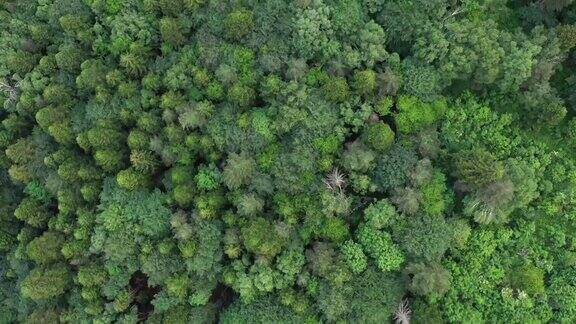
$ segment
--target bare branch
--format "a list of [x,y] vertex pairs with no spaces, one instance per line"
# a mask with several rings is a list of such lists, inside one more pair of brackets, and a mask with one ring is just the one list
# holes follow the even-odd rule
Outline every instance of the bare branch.
[[346,179],[344,175],[337,169],[339,168],[334,168],[333,171],[329,173],[323,181],[330,190],[340,190],[340,191],[344,189],[346,185]]
[[411,311],[408,304],[408,300],[404,298],[399,304],[394,314],[394,319],[396,324],[409,324],[410,322]]
[[7,98],[6,99],[4,103],[4,108],[7,109],[9,105],[10,105],[16,102],[18,98],[18,94],[19,94],[18,90],[21,84],[21,82],[20,81],[13,85],[10,85],[8,82],[4,81],[0,81],[0,92],[4,93]]

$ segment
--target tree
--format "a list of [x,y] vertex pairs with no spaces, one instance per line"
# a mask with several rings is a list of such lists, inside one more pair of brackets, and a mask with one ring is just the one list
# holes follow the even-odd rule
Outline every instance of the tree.
[[509,278],[510,284],[513,288],[521,290],[530,295],[536,295],[541,294],[545,292],[544,275],[544,271],[532,265],[524,265],[514,270],[510,273]]
[[252,177],[255,171],[256,166],[254,160],[245,153],[238,154],[234,153],[228,157],[226,166],[224,167],[223,174],[223,179],[225,184],[231,189],[237,189],[248,184]]
[[404,228],[398,233],[402,248],[406,251],[409,258],[415,260],[436,261],[440,260],[445,252],[448,248],[451,241],[451,229],[442,216],[417,215],[419,216],[409,218]]
[[342,102],[346,100],[349,95],[349,91],[348,84],[345,78],[341,77],[335,77],[327,80],[323,87],[324,94],[327,99],[334,102]]
[[434,303],[430,303],[426,302],[426,298],[416,298],[412,304],[411,307],[413,311],[411,314],[411,319],[412,323],[430,323],[439,324],[445,322],[440,309],[441,306]]
[[20,50],[12,52],[6,56],[7,61],[6,64],[14,73],[22,74],[23,75],[29,72],[33,69],[37,62],[38,56],[26,51]]
[[362,249],[361,245],[350,240],[344,243],[341,247],[341,251],[348,265],[354,273],[358,274],[362,272],[366,269],[367,265],[367,259]]
[[89,287],[96,287],[100,286],[105,283],[107,278],[107,274],[106,270],[103,266],[95,264],[89,264],[80,267],[78,271],[77,277],[79,282],[82,286]]
[[394,140],[394,133],[388,125],[382,122],[377,122],[368,125],[363,135],[365,141],[370,147],[379,152],[383,152],[387,150],[392,144]]
[[572,0],[544,0],[539,3],[540,7],[544,10],[549,11],[559,11],[561,10],[572,3]]
[[228,97],[230,101],[236,104],[241,107],[246,107],[251,105],[256,98],[256,94],[254,90],[250,87],[239,83],[235,83],[229,88],[228,93]]
[[49,308],[45,309],[39,309],[35,310],[28,316],[24,322],[24,323],[29,324],[41,322],[55,323],[59,321],[59,315],[56,310],[57,309],[52,308]]
[[554,316],[560,320],[573,320],[576,316],[576,308],[573,303],[576,299],[576,289],[575,289],[573,273],[566,273],[559,276],[554,276],[551,281],[548,291],[556,306],[555,308],[559,312]]
[[61,47],[60,51],[55,55],[55,59],[58,67],[68,72],[76,72],[80,70],[81,63],[85,60],[86,56],[84,51],[80,48],[76,46],[72,45],[68,45]]
[[130,190],[135,190],[141,188],[145,188],[148,184],[148,179],[145,175],[138,171],[134,168],[130,168],[125,170],[121,170],[117,175],[116,179],[119,187]]
[[373,267],[368,267],[362,274],[345,286],[331,286],[323,282],[320,287],[317,298],[319,307],[326,319],[332,321],[343,320],[351,322],[363,322],[370,323],[385,322],[389,320],[404,292],[401,282],[397,276],[379,271]]
[[396,209],[390,203],[387,199],[382,199],[368,206],[364,211],[364,218],[367,225],[376,229],[382,229],[387,226],[394,222],[397,217]]
[[[182,45],[186,40],[186,32],[181,23],[179,19],[175,18],[163,18],[160,22],[160,33],[164,41],[171,45],[176,47]],[[124,56],[125,65],[127,64],[126,59],[131,58],[138,58],[135,56]],[[128,66],[136,66],[131,64]]]
[[562,45],[562,46],[565,50],[569,50],[576,46],[576,25],[572,24],[562,24],[556,28],[558,36]]
[[384,29],[378,24],[371,20],[366,22],[360,31],[355,44],[358,46],[362,61],[368,67],[373,67],[376,63],[384,61],[390,57],[384,45],[387,41]]
[[264,201],[256,195],[252,194],[248,194],[241,196],[238,200],[237,206],[239,214],[245,216],[255,216],[259,214],[263,211],[264,207]]
[[38,301],[51,299],[63,295],[70,282],[70,275],[68,269],[63,265],[54,265],[54,266],[43,268],[34,268],[24,279],[21,285],[21,292],[24,297]]
[[443,173],[438,170],[434,170],[430,180],[420,188],[421,194],[421,201],[422,211],[430,215],[439,216],[443,214],[449,202],[449,196],[447,192],[446,182],[446,178]]
[[381,271],[391,271],[398,270],[404,261],[405,257],[398,247],[393,243],[390,234],[372,228],[366,225],[360,227],[357,233],[358,241],[363,247],[365,252],[374,260]]
[[349,171],[354,171],[365,172],[369,170],[373,166],[373,162],[376,156],[373,151],[369,149],[360,141],[354,141],[354,142],[346,144],[346,148],[342,155],[341,162],[345,169]]
[[172,307],[163,314],[163,321],[170,323],[175,323],[182,324],[190,322],[199,323],[206,323],[214,321],[216,316],[216,310],[214,306],[210,304],[203,306],[191,307],[187,305],[179,305]]
[[31,198],[24,198],[17,207],[14,211],[14,216],[18,219],[23,221],[30,225],[35,227],[42,228],[46,223],[51,216],[46,207],[39,201],[35,199]]
[[396,142],[385,154],[379,158],[372,173],[373,178],[375,183],[381,191],[390,191],[404,184],[406,180],[409,171],[417,161],[416,153],[411,148]]
[[[136,43],[131,44],[128,52],[121,55],[120,60],[120,65],[126,70],[127,74],[136,77],[142,76],[146,71],[146,67],[149,54],[149,50],[145,47]],[[177,34],[181,31],[177,29],[173,31],[166,31],[165,28],[176,28],[168,23],[161,21],[161,32],[165,40],[174,45],[178,44],[183,40],[179,39],[183,36]]]
[[374,106],[374,110],[379,116],[384,117],[389,115],[394,104],[393,100],[389,97],[383,97],[379,99],[378,100]]
[[63,239],[62,235],[56,232],[52,231],[46,231],[40,236],[36,238],[29,243],[26,248],[27,255],[35,262],[41,264],[45,264],[60,260],[62,258],[62,254],[60,252],[63,243]]
[[312,7],[299,9],[295,13],[293,33],[291,40],[293,45],[297,50],[298,56],[305,59],[316,58],[320,57],[327,60],[333,57],[341,45],[333,38],[333,30],[330,18],[330,7],[323,3],[319,3]]
[[200,190],[210,191],[217,189],[220,185],[221,178],[221,174],[219,170],[213,166],[205,166],[201,167],[195,177],[196,185]]
[[519,100],[521,107],[527,112],[523,116],[526,121],[530,123],[531,127],[537,129],[557,125],[564,119],[567,113],[567,110],[563,99],[558,96],[554,88],[551,88],[549,84],[545,83],[533,85],[528,91],[524,92]]
[[464,219],[451,219],[450,221],[453,233],[452,240],[451,248],[461,249],[465,247],[468,240],[470,236],[472,230],[468,222]]
[[113,172],[117,171],[122,168],[124,164],[123,157],[121,153],[117,151],[108,149],[101,149],[103,150],[98,150],[94,152],[94,159],[97,165],[101,167],[104,171],[109,172]]
[[147,174],[154,173],[158,167],[159,164],[156,157],[152,151],[146,150],[133,150],[130,154],[130,161],[135,170],[144,173],[142,174]]
[[464,198],[464,207],[463,211],[465,215],[472,216],[476,222],[483,224],[495,223],[501,223],[506,221],[508,216],[513,210],[514,208],[512,204],[514,196],[514,185],[509,179],[503,179],[505,180],[495,182]]
[[262,217],[258,217],[250,221],[246,226],[241,229],[242,240],[245,246],[248,251],[254,253],[267,257],[273,257],[282,251],[281,250],[285,243],[286,238],[282,236],[272,223]]
[[408,265],[406,269],[407,272],[411,278],[409,289],[415,293],[423,296],[435,294],[440,295],[444,294],[450,287],[451,274],[439,264],[435,263],[428,265],[420,263],[414,263]]
[[403,63],[403,77],[402,90],[409,95],[428,101],[435,100],[441,92],[442,88],[441,80],[442,76],[437,70],[427,65],[421,65],[410,60],[405,60]]
[[251,303],[247,304],[237,300],[223,312],[220,319],[222,323],[249,323],[253,322],[264,323],[298,323],[303,321],[304,319],[301,315],[297,314],[277,301],[274,297],[266,296],[257,299]]
[[365,70],[361,71],[355,71],[353,79],[352,86],[357,93],[361,95],[366,97],[370,97],[374,92],[376,88],[377,83],[376,78],[376,73],[372,70]]
[[351,311],[348,316],[349,322],[361,322],[368,323],[387,322],[394,311],[404,292],[401,282],[395,275],[380,272],[370,266],[361,276],[351,282],[352,289],[351,293],[347,299],[350,303],[349,306]]
[[240,8],[228,14],[224,20],[223,25],[226,36],[231,39],[237,40],[247,35],[251,32],[254,27],[253,16],[252,12],[244,8]]
[[491,153],[481,148],[478,148],[473,150],[460,152],[456,158],[455,156],[455,167],[458,177],[465,183],[475,187],[481,187],[498,180],[502,178],[504,174],[504,164],[496,159]]
[[444,114],[447,108],[446,100],[440,99],[436,100],[430,103],[424,102],[414,96],[399,96],[396,106],[399,112],[395,115],[395,120],[399,131],[404,134],[410,134],[421,130],[427,126],[431,125],[440,119]]
[[276,260],[276,267],[284,276],[284,282],[283,286],[288,286],[294,283],[298,275],[301,271],[306,262],[304,252],[300,247],[291,246],[279,255]]
[[0,0],[0,207],[0,323],[214,323],[410,323],[521,323],[576,322],[576,159],[576,73],[576,4],[571,0],[510,1],[506,0],[265,0],[53,0],[31,1]]
[[307,266],[314,275],[324,278],[331,279],[335,279],[335,273],[337,272],[338,262],[338,256],[333,244],[326,242],[314,242],[311,248],[307,249],[306,252]]
[[420,207],[421,193],[417,190],[413,188],[409,187],[399,188],[395,190],[392,195],[391,200],[396,206],[398,210],[402,213],[409,215],[413,215],[417,213]]

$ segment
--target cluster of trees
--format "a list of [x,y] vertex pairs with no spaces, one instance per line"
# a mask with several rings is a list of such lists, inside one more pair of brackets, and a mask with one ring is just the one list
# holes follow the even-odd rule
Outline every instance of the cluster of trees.
[[109,323],[331,323],[542,322],[576,322],[576,156],[576,3],[570,0],[303,0],[233,1],[211,0],[0,0],[0,322]]

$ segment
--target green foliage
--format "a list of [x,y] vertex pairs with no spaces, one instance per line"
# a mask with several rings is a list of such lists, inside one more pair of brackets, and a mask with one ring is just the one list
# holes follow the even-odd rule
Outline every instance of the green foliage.
[[46,300],[63,295],[70,281],[70,275],[68,269],[62,265],[54,265],[54,266],[43,268],[36,268],[29,273],[23,281],[20,289],[23,296],[35,300]]
[[389,115],[394,104],[393,100],[389,97],[384,97],[379,99],[376,103],[374,107],[375,112],[379,114],[379,115],[383,117]]
[[382,122],[376,122],[378,123],[369,124],[366,129],[363,135],[365,141],[370,147],[379,152],[383,152],[387,150],[392,144],[394,140],[394,133],[388,125]]
[[457,100],[454,106],[447,110],[445,120],[442,126],[442,138],[447,148],[453,151],[472,151],[482,147],[498,159],[511,155],[511,150],[520,144],[520,138],[514,134],[514,128],[511,127],[512,121],[512,115],[505,113],[497,113],[485,105],[478,103],[476,99],[469,96],[462,99]]
[[329,80],[324,84],[323,89],[325,97],[330,101],[339,102],[345,101],[349,95],[349,91],[348,84],[345,78],[338,77]]
[[347,241],[341,246],[341,251],[343,255],[346,262],[353,272],[357,274],[362,272],[366,269],[367,265],[367,259],[362,249],[361,245],[352,241]]
[[146,187],[148,179],[141,173],[134,169],[131,168],[118,172],[117,177],[117,182],[120,187],[129,190],[135,190],[139,188],[143,188]]
[[46,207],[39,201],[35,199],[31,198],[24,198],[20,203],[14,211],[14,216],[18,219],[23,221],[32,226],[37,227],[43,227],[46,223],[50,216],[50,215]]
[[230,189],[237,189],[244,185],[248,184],[252,177],[256,167],[254,160],[245,154],[238,154],[234,153],[229,156],[226,166],[224,169],[222,174],[224,182]]
[[[160,22],[160,33],[164,41],[173,46],[178,46],[183,44],[186,40],[185,31],[181,25],[180,21],[175,18],[163,18]],[[124,61],[127,60],[126,56]]]
[[458,248],[464,248],[471,234],[472,229],[468,223],[465,219],[454,219],[450,221],[452,229],[453,234],[452,239],[452,243],[451,247]]
[[396,245],[392,241],[390,234],[365,225],[359,228],[357,235],[359,243],[363,246],[364,250],[376,263],[379,269],[383,271],[391,271],[398,270],[405,259],[404,255]]
[[226,36],[232,39],[239,39],[245,36],[251,32],[254,27],[253,16],[252,12],[246,9],[242,8],[243,9],[238,9],[228,14],[224,20],[223,25]]
[[442,216],[419,215],[414,217],[409,218],[403,230],[399,233],[402,247],[410,258],[417,260],[436,261],[440,260],[450,244],[452,231],[449,225]]
[[430,323],[439,324],[444,322],[441,311],[436,305],[431,305],[427,303],[422,299],[417,298],[414,303],[409,306],[412,311],[411,316],[411,321],[414,323]]
[[480,187],[501,179],[504,174],[504,165],[499,161],[488,151],[480,149],[477,149],[472,151],[464,151],[459,153],[455,160],[455,167],[458,177],[464,182],[470,185]]
[[122,156],[120,153],[114,150],[106,149],[102,149],[104,150],[99,150],[95,151],[94,155],[94,159],[97,165],[101,167],[105,171],[109,172],[113,172],[119,170],[124,164]]
[[305,319],[299,315],[280,303],[272,297],[262,297],[248,304],[246,304],[238,300],[229,307],[226,311],[222,313],[220,320],[223,323],[300,323]]
[[29,257],[34,261],[41,264],[44,264],[60,260],[62,255],[61,256],[60,250],[63,243],[63,237],[59,233],[50,231],[46,231],[40,236],[36,238],[29,243],[26,248],[26,252]]
[[558,37],[561,43],[561,46],[567,50],[568,50],[576,46],[576,26],[573,24],[565,24],[557,27],[557,31]]
[[239,198],[238,205],[238,214],[245,216],[253,216],[257,215],[262,212],[264,206],[264,202],[258,197],[252,194],[244,195]]
[[399,96],[396,106],[398,110],[395,119],[399,132],[406,134],[411,134],[423,129],[423,128],[432,124],[440,119],[444,114],[447,109],[446,101],[441,99],[430,103],[424,102],[414,96]]
[[319,289],[317,298],[319,303],[319,307],[326,319],[331,321],[344,320],[351,322],[384,322],[389,320],[391,314],[396,307],[404,292],[401,281],[396,276],[383,273],[373,267],[369,267],[359,277],[344,287],[323,285]]
[[367,148],[363,143],[359,141],[355,141],[347,145],[346,149],[342,155],[342,159],[341,163],[347,170],[352,171],[366,172],[373,166],[373,162],[375,159],[375,153]]
[[169,231],[170,211],[164,206],[165,196],[158,191],[152,192],[148,192],[141,190],[127,191],[115,185],[114,182],[108,179],[100,196],[102,204],[102,213],[98,216],[105,228],[109,231],[113,232],[126,230],[125,226],[130,226],[133,224],[138,224],[142,233],[154,237],[161,237]]
[[356,71],[353,77],[352,86],[357,93],[363,96],[367,96],[367,97],[371,96],[374,92],[376,88],[377,82],[376,77],[376,73],[372,70],[365,70],[363,71]]
[[[403,91],[409,95],[428,101],[436,99],[437,95],[440,91],[442,87],[441,81],[442,75],[435,69],[427,65],[415,64],[409,60],[403,61],[403,82],[402,87]],[[406,132],[422,123],[431,122],[437,112],[430,111],[430,107],[419,107],[405,97],[400,97],[398,103],[398,108],[406,111],[401,116],[402,127],[407,127]],[[418,116],[415,114],[427,114],[427,116]],[[410,112],[413,108],[414,112]],[[417,125],[412,126],[413,123]]]
[[517,269],[513,269],[509,276],[510,284],[513,288],[523,291],[530,295],[535,295],[544,293],[545,289],[544,282],[544,271],[532,265],[525,265]]
[[104,267],[94,264],[89,265],[81,266],[78,271],[78,279],[79,283],[83,286],[88,287],[100,286],[105,282],[107,277],[107,273]]
[[550,284],[549,289],[550,298],[553,300],[556,306],[555,308],[557,311],[556,315],[559,321],[569,321],[574,319],[576,315],[576,308],[574,303],[576,296],[576,292],[574,284],[574,278],[571,276],[572,272],[568,272],[559,276],[554,276]]
[[384,155],[379,158],[373,171],[373,180],[381,191],[389,191],[400,186],[405,183],[409,171],[416,162],[417,158],[415,152],[409,147],[396,143]]
[[434,171],[432,175],[428,182],[420,188],[421,194],[421,199],[422,211],[429,215],[438,216],[442,215],[445,210],[447,206],[447,201],[449,197],[447,197],[446,178],[442,173],[437,170]]
[[114,310],[118,312],[122,312],[126,310],[132,302],[133,300],[133,296],[131,292],[127,290],[122,290],[116,297],[113,303]]
[[391,205],[389,201],[385,199],[378,201],[375,203],[368,206],[364,211],[364,218],[368,226],[377,229],[382,229],[387,226],[392,224],[396,220],[397,216],[396,210],[393,205]]
[[251,87],[243,85],[239,83],[235,83],[237,84],[232,85],[228,91],[228,97],[231,102],[241,107],[245,107],[251,105],[255,99],[255,91]]
[[209,191],[213,190],[218,189],[221,176],[219,169],[213,167],[206,167],[200,168],[198,172],[195,177],[196,185],[200,190],[204,190]]
[[254,323],[502,323],[576,322],[575,164],[576,106],[575,84],[576,7],[571,0],[521,1],[360,0],[236,1],[176,0],[0,0],[0,295],[0,323]]
[[424,296],[433,294],[442,295],[449,289],[451,277],[450,273],[437,263],[434,263],[427,265],[420,263],[414,263],[408,265],[406,269],[407,272],[411,278],[411,281],[409,285],[409,289],[416,294]]
[[130,155],[130,161],[133,166],[135,170],[145,174],[153,173],[157,169],[158,165],[158,161],[153,153],[147,150],[133,150]]
[[352,285],[352,293],[348,299],[351,303],[350,306],[351,312],[348,317],[351,322],[379,322],[386,321],[389,315],[396,306],[404,292],[399,280],[395,276],[379,273],[375,268],[368,268]]
[[285,239],[274,225],[267,220],[261,217],[250,220],[246,227],[241,228],[242,241],[248,251],[254,253],[267,257],[273,257],[279,253],[285,243]]

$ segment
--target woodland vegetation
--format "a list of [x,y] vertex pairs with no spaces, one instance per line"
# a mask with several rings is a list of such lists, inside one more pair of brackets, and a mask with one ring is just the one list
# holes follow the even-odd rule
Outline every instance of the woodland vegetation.
[[575,323],[576,317],[576,1],[565,0],[0,0],[0,221],[0,323],[405,323]]

